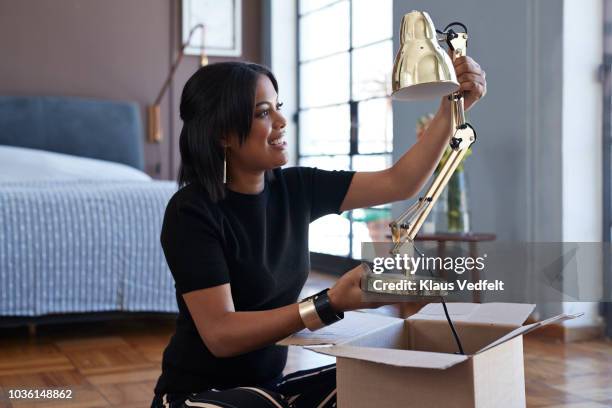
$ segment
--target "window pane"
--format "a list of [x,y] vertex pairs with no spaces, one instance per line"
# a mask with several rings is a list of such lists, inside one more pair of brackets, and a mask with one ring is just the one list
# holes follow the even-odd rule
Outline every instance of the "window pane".
[[[383,155],[357,155],[353,156],[353,169],[356,171],[375,171],[382,170],[388,168],[392,165],[392,158],[391,154],[385,154]],[[381,208],[390,208],[390,204],[382,204],[372,208],[376,211]]]
[[314,108],[301,112],[299,117],[300,135],[300,143],[299,147],[301,155],[334,154],[348,154],[350,150],[350,113],[349,104],[324,108]]
[[349,238],[350,226],[348,218],[333,214],[322,217],[310,224],[309,237],[309,247],[310,251],[330,254],[341,256],[349,256]]
[[386,242],[390,241],[390,229],[389,224],[391,221],[391,209],[384,209],[373,208],[369,209],[353,210],[353,258],[361,258],[361,244],[364,242]]
[[307,15],[301,18],[300,22],[299,45],[300,61],[305,61],[348,50],[350,45],[349,38],[350,29],[349,24],[350,19],[349,4],[346,0]]
[[353,14],[353,31],[352,35],[353,47],[357,47],[385,39],[392,38],[392,34],[393,25],[392,16],[393,12],[392,7],[392,0],[352,0]]
[[300,107],[305,108],[345,103],[349,101],[349,53],[344,53],[300,65]]
[[[311,251],[336,255],[341,256],[349,256],[350,242],[349,238],[350,232],[350,224],[347,218],[333,214],[321,218],[317,220],[310,225],[310,229],[309,238]],[[302,157],[299,164],[303,166],[314,167],[326,170],[348,170],[350,167],[350,161],[349,156],[317,156],[313,157]]]
[[300,166],[315,167],[326,170],[350,170],[350,160],[348,156],[315,156],[313,157],[302,157],[299,162]]
[[388,98],[374,99],[358,103],[359,132],[358,130],[358,149],[359,153],[375,153],[392,152],[393,146],[393,118],[391,100]]
[[391,95],[391,77],[393,65],[392,41],[390,40],[359,49],[354,50],[353,55],[353,100],[361,100],[367,98]]
[[386,154],[382,155],[355,155],[353,158],[353,169],[357,171],[376,171],[385,169],[391,166],[392,159],[390,154]]
[[340,0],[299,0],[299,13],[302,14],[310,12],[321,8],[328,5],[336,2]]
[[352,246],[353,254],[352,252],[353,259],[359,259],[361,256],[361,248],[362,242],[372,242],[369,236],[368,228],[366,223],[362,222],[353,222],[353,233]]

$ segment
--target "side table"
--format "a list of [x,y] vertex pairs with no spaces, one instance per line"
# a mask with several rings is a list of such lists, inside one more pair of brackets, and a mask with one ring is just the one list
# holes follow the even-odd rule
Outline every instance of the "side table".
[[[478,243],[483,242],[493,241],[496,239],[496,235],[492,233],[461,233],[439,232],[438,233],[428,234],[420,234],[416,236],[415,241],[437,242],[437,252],[439,257],[444,258],[446,252],[447,242],[452,242],[467,243],[469,247],[469,256],[473,258],[478,258]],[[471,278],[474,282],[480,280],[479,271],[475,269],[471,271]],[[480,303],[480,294],[478,291],[474,291],[473,296],[473,301],[476,303]]]

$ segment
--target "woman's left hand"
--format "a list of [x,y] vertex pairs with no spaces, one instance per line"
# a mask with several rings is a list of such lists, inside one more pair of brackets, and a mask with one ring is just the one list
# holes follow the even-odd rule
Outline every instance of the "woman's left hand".
[[487,90],[486,75],[485,71],[481,68],[479,64],[469,56],[463,56],[455,59],[453,63],[458,80],[460,84],[460,91],[464,91],[464,108],[466,112],[479,100],[486,95]]

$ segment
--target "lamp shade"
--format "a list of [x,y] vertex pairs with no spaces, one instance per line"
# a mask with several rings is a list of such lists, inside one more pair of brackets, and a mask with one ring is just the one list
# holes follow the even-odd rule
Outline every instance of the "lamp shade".
[[393,99],[407,101],[439,98],[457,91],[459,87],[452,61],[446,52],[438,43],[435,27],[427,12],[413,11],[402,17],[400,36],[400,48],[395,59],[392,80]]

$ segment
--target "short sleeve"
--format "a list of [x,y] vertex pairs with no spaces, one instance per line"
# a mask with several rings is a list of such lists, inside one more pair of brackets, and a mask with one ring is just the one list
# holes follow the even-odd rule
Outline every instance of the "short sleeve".
[[179,293],[185,293],[196,290],[221,285],[230,282],[228,268],[221,242],[221,235],[210,214],[203,206],[188,202],[171,202],[166,211],[161,236],[161,242],[168,265],[173,276]]
[[323,216],[330,214],[341,214],[340,207],[345,197],[355,172],[351,171],[337,170],[331,171],[314,168],[306,168],[310,174],[309,179],[311,195],[311,211],[310,220],[311,222]]

